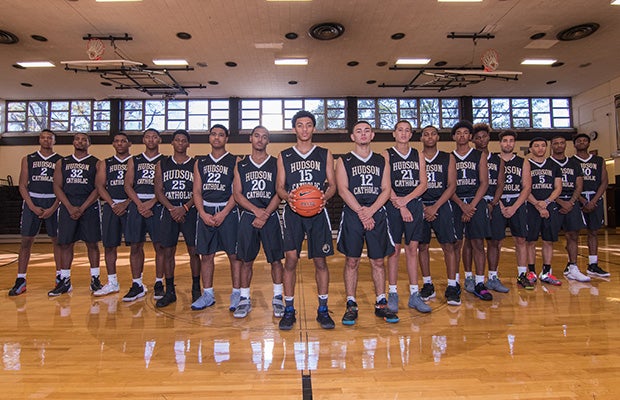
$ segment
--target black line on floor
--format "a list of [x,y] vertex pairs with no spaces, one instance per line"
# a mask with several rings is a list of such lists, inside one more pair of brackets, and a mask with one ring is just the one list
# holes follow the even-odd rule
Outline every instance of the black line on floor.
[[309,371],[307,375],[302,373],[302,399],[305,400],[312,400],[313,397],[312,392],[312,387],[311,376]]

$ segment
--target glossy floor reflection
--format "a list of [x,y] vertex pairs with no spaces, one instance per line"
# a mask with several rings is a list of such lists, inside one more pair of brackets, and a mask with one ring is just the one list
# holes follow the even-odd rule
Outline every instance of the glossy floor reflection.
[[[181,255],[177,262],[177,302],[163,309],[156,309],[151,295],[154,271],[152,250],[147,254],[145,280],[150,289],[146,297],[130,304],[120,300],[129,287],[128,249],[121,249],[119,260],[120,294],[93,299],[88,288],[88,263],[84,245],[77,246],[72,279],[73,292],[50,300],[46,293],[55,285],[50,244],[35,244],[28,277],[28,292],[15,298],[6,295],[15,278],[17,244],[0,244],[0,300],[2,361],[0,379],[3,399],[36,398],[40,399],[133,398],[155,399],[212,398],[263,398],[302,399],[302,375],[309,376],[313,398],[384,399],[435,398],[540,398],[617,399],[620,395],[620,287],[620,236],[612,229],[601,238],[600,265],[613,274],[609,279],[594,279],[589,283],[568,282],[561,274],[566,261],[561,242],[555,245],[555,274],[562,279],[561,288],[538,284],[533,292],[516,288],[513,250],[506,246],[499,271],[511,293],[495,294],[492,302],[484,302],[464,292],[461,307],[446,306],[443,294],[446,283],[441,250],[434,250],[432,262],[437,298],[431,300],[432,313],[424,315],[407,308],[407,277],[403,266],[399,277],[400,323],[389,325],[373,315],[374,296],[367,262],[362,262],[358,296],[360,315],[357,325],[348,328],[339,323],[344,311],[343,258],[339,254],[329,259],[331,278],[329,305],[337,325],[334,331],[323,331],[315,320],[317,304],[313,265],[303,258],[299,268],[297,296],[298,321],[293,331],[280,332],[272,315],[270,273],[265,261],[256,263],[252,293],[253,308],[247,319],[235,319],[229,310],[230,278],[226,259],[222,256],[216,260],[216,305],[203,311],[192,311],[188,259]],[[586,258],[580,259],[583,271]]]

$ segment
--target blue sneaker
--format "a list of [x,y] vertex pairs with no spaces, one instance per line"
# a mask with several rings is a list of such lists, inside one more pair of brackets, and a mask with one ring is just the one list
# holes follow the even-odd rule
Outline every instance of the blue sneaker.
[[201,297],[197,300],[191,304],[191,309],[194,310],[201,310],[211,306],[215,304],[215,300],[213,295],[211,293],[207,292],[203,293]]
[[235,311],[239,304],[241,297],[241,295],[239,291],[235,291],[237,292],[232,292],[230,296],[230,303],[229,310],[231,311]]
[[348,300],[346,305],[347,307],[342,319],[342,323],[343,325],[347,325],[349,326],[354,325],[358,317],[358,307],[357,303],[351,300]]
[[334,329],[335,325],[334,321],[333,320],[329,314],[329,311],[327,306],[319,306],[317,311],[317,315],[316,320],[318,321],[322,329]]
[[409,299],[408,306],[411,308],[413,308],[422,313],[430,313],[431,311],[431,307],[429,306],[423,301],[418,292],[414,292],[416,293],[411,294]]
[[398,312],[398,308],[399,298],[398,293],[389,293],[388,296],[388,308],[390,312],[396,313]]

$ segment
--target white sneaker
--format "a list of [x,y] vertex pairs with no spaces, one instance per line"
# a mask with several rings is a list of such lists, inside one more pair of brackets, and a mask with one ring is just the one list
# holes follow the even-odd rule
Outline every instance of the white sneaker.
[[120,287],[118,283],[113,284],[109,282],[108,282],[100,289],[94,292],[93,295],[97,297],[104,296],[109,295],[107,294],[117,293],[120,291]]
[[569,264],[564,271],[564,273],[565,277],[570,280],[575,280],[579,282],[587,282],[592,281],[590,277],[580,272],[579,268],[575,265],[573,264]]
[[251,303],[250,299],[242,298],[241,298],[233,314],[234,318],[245,318],[251,310]]

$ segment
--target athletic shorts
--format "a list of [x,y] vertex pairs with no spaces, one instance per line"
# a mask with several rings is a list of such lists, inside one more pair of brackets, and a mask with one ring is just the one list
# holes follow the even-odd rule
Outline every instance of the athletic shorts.
[[392,238],[396,244],[401,244],[404,235],[405,244],[408,245],[413,241],[419,242],[422,238],[423,226],[422,222],[424,218],[423,211],[423,206],[420,199],[416,199],[411,201],[407,204],[407,208],[411,213],[413,217],[413,222],[404,222],[401,215],[400,211],[394,207],[390,201],[386,203],[387,216],[389,224],[389,227]]
[[159,235],[160,231],[161,213],[162,207],[160,203],[156,203],[150,210],[154,213],[150,218],[145,218],[138,212],[136,204],[132,202],[128,207],[127,212],[127,228],[125,234],[125,238],[128,243],[142,243],[146,241],[146,233],[148,233],[150,238],[153,243],[159,243],[160,239]]
[[390,234],[387,213],[384,207],[378,210],[373,216],[375,223],[373,230],[365,230],[357,214],[349,208],[345,206],[343,210],[337,240],[337,245],[338,251],[349,257],[353,257],[357,258],[361,257],[364,244],[366,241],[367,253],[369,259],[381,259],[392,254],[395,250],[394,243]]
[[184,222],[180,223],[173,220],[168,209],[162,207],[162,211],[160,225],[160,243],[162,247],[173,247],[177,245],[179,237],[179,233],[182,232],[187,246],[191,247],[195,247],[196,243],[196,234],[197,212],[196,208],[193,207],[186,213]]
[[58,213],[58,245],[74,243],[81,240],[87,243],[95,243],[101,241],[101,224],[99,203],[97,202],[88,207],[79,219],[75,220],[71,218],[65,206],[61,204]]
[[[235,207],[226,217],[220,226],[216,227],[208,226],[198,216],[196,228],[196,253],[202,255],[207,255],[214,254],[219,251],[223,251],[229,255],[236,254],[238,228],[239,222],[239,210]],[[221,209],[218,207],[204,206],[205,211],[209,214],[213,215]]]
[[[438,209],[437,218],[431,222],[424,220],[423,225],[422,239],[420,241],[421,244],[426,244],[430,243],[431,237],[431,229],[434,231],[437,239],[440,244],[451,243],[455,243],[457,239],[454,222],[453,204],[451,201],[447,201]],[[432,202],[427,205],[431,205],[434,203]]]
[[258,229],[252,226],[255,217],[251,212],[243,211],[240,219],[237,240],[237,258],[246,262],[250,262],[255,260],[260,250],[261,242],[268,263],[272,263],[284,259],[282,233],[279,216],[277,212],[272,213],[261,229]]
[[584,216],[580,207],[576,203],[568,214],[563,214],[558,212],[558,222],[561,228],[565,232],[578,231],[586,227],[586,222]]
[[527,207],[528,233],[526,237],[526,242],[533,242],[537,241],[538,237],[541,236],[543,241],[554,242],[558,241],[558,237],[560,228],[558,213],[558,205],[554,202],[548,204],[547,209],[550,215],[549,218],[542,218],[535,206],[528,202]]
[[[484,239],[490,237],[491,233],[489,215],[486,201],[483,198],[476,207],[475,213],[472,217],[469,222],[463,222],[461,218],[463,214],[461,208],[454,204],[454,224],[458,240],[462,240],[463,236],[469,239]],[[464,199],[465,203],[469,203],[472,199]]]
[[301,251],[304,238],[307,234],[308,242],[308,258],[323,257],[329,256],[334,254],[334,250],[332,244],[332,229],[326,209],[312,217],[303,217],[292,211],[287,204],[284,208],[283,214],[284,230],[284,252],[296,250],[298,257]]
[[127,228],[127,212],[120,216],[116,215],[109,204],[104,203],[102,207],[102,240],[104,248],[112,248],[120,246],[122,237],[124,235]]
[[[506,236],[506,227],[509,226],[512,237],[527,237],[528,228],[527,211],[527,207],[524,203],[518,208],[511,218],[506,219],[501,212],[501,208],[499,204],[493,208],[491,215],[491,240],[503,240]],[[509,206],[515,203],[518,198],[512,198],[510,199],[502,199],[501,201],[504,206]]]
[[[42,222],[45,222],[46,231],[48,236],[53,237],[57,237],[58,223],[58,219],[57,212],[54,213],[49,217],[45,219],[40,219],[23,201],[21,219],[20,224],[21,236],[31,237],[35,236],[39,233]],[[33,196],[32,200],[35,205],[47,209],[52,207],[56,199],[54,198],[34,198]]]
[[596,208],[592,212],[588,213],[583,213],[585,220],[586,226],[588,230],[597,230],[604,226],[604,211],[603,200],[601,197],[596,204]]

